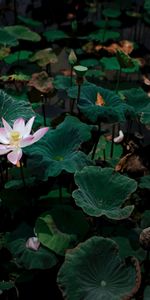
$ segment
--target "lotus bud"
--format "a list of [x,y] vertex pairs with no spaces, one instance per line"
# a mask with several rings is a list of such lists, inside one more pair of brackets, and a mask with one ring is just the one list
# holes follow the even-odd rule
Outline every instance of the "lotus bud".
[[119,135],[113,139],[114,143],[116,143],[117,144],[122,142],[124,138],[124,135],[122,130],[119,130]]
[[71,49],[70,53],[68,57],[68,58],[70,65],[75,65],[75,64],[77,61],[77,57],[73,49]]
[[142,248],[145,250],[150,251],[150,227],[146,228],[141,232],[139,240]]
[[26,248],[33,249],[31,250],[37,251],[39,249],[40,245],[40,243],[37,237],[31,237],[27,240],[26,244]]

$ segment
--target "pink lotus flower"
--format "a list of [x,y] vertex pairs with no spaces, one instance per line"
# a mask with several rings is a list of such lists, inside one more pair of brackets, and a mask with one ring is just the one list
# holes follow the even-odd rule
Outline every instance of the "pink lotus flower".
[[10,162],[15,165],[17,165],[21,158],[23,153],[22,152],[22,148],[29,146],[36,142],[43,137],[48,130],[50,128],[46,127],[42,128],[38,130],[33,134],[31,136],[31,131],[35,117],[33,117],[25,124],[24,118],[19,118],[14,122],[13,127],[13,129],[2,117],[2,120],[4,127],[0,128],[0,155],[6,154],[8,153],[7,157]]
[[28,248],[32,250],[37,251],[39,249],[40,245],[40,243],[37,237],[32,237],[28,238],[28,240],[26,242],[26,248]]

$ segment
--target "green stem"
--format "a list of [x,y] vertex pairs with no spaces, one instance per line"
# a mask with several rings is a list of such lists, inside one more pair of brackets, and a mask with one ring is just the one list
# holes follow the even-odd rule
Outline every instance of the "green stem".
[[116,95],[118,92],[120,82],[122,69],[120,65],[119,71],[118,69],[117,74],[117,81],[115,91],[116,89]]
[[111,159],[113,156],[114,144],[115,130],[115,124],[113,124],[112,129],[112,137],[111,144],[110,157]]
[[23,168],[22,160],[20,160],[20,172],[23,184],[24,188],[26,188],[26,184],[25,179]]
[[77,106],[79,103],[81,90],[81,84],[78,84],[78,88],[77,101]]
[[72,88],[73,80],[73,66],[71,64],[71,76],[70,80],[71,79],[70,85]]
[[42,100],[42,110],[43,116],[44,126],[48,126],[46,124],[46,117],[45,104],[47,102],[47,98],[46,95],[43,95]]
[[92,158],[93,161],[95,156],[95,155],[98,143],[99,143],[99,141],[101,130],[101,124],[99,121],[98,128],[98,129],[96,141],[94,145],[94,146],[91,158]]

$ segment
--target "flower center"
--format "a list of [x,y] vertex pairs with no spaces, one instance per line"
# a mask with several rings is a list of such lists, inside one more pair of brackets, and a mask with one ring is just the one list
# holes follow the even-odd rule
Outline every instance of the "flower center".
[[16,131],[12,131],[10,135],[10,139],[11,143],[12,144],[17,146],[18,145],[21,138],[20,132]]

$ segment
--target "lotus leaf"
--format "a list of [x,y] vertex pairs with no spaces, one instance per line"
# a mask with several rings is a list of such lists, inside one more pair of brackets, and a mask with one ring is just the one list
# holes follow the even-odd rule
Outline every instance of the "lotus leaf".
[[16,37],[15,37],[11,34],[7,32],[4,28],[1,28],[0,31],[0,45],[9,46],[17,46],[19,42],[18,42]]
[[60,30],[54,29],[50,29],[52,30],[49,30],[43,33],[45,34],[42,34],[46,37],[47,41],[51,42],[55,42],[53,41],[64,39],[69,37],[66,33]]
[[[119,71],[120,69],[120,65],[116,57],[102,57],[104,58],[100,59],[100,63],[105,69],[106,70]],[[129,73],[133,73],[138,71],[139,69],[139,63],[134,59],[132,59],[132,61],[134,65],[133,67],[123,68],[121,70],[122,72]]]
[[106,17],[112,18],[116,18],[120,16],[121,12],[120,10],[116,8],[117,9],[113,8],[105,8],[104,10],[103,8],[102,14]]
[[[56,89],[60,89],[65,90],[71,87],[71,78],[69,76],[57,75],[56,75],[53,82]],[[74,77],[72,81],[73,85],[75,85],[75,81]]]
[[40,50],[35,53],[30,59],[31,62],[37,62],[37,64],[41,67],[43,67],[51,63],[51,64],[56,63],[57,63],[58,60],[56,55],[52,49],[53,48],[45,48],[47,49]]
[[[134,109],[121,100],[118,95],[114,92],[97,86],[93,84],[84,86],[81,87],[81,91],[80,96],[79,105],[78,105],[80,110],[87,118],[93,122],[102,121],[107,122],[124,121],[126,118],[126,114],[130,114],[131,113],[133,114]],[[76,98],[77,96],[77,87],[73,87],[68,90],[68,95],[72,98]],[[101,95],[104,101],[104,106],[96,105],[97,96],[98,92]]]
[[140,282],[140,269],[138,261],[133,257],[128,261],[121,260],[119,253],[117,244],[110,239],[95,236],[82,243],[72,250],[67,252],[64,263],[59,271],[57,280],[59,286],[62,291],[65,298],[69,300],[111,300],[132,299],[133,296],[139,288]]
[[150,227],[150,210],[145,210],[142,216],[140,225],[142,229],[144,229],[148,227]]
[[119,20],[115,20],[111,19],[113,20],[109,20],[105,21],[107,20],[102,20],[95,22],[95,25],[98,27],[103,28],[107,28],[105,27],[110,28],[117,28],[121,26],[121,22]]
[[34,251],[26,247],[26,240],[21,238],[20,239],[16,239],[16,240],[9,243],[8,244],[8,248],[12,254],[18,264],[23,267],[29,270],[36,269],[47,269],[51,268],[57,264],[57,259],[55,255],[55,254],[41,246],[40,247],[37,251]]
[[42,24],[42,23],[38,21],[34,20],[33,19],[22,16],[18,16],[18,19],[28,26],[38,27],[43,25]]
[[122,207],[126,200],[136,189],[137,185],[136,181],[126,176],[120,175],[119,173],[115,172],[113,168],[98,168],[94,166],[89,166],[84,168],[80,171],[75,173],[75,182],[78,187],[78,189],[73,192],[73,197],[77,205],[81,207],[88,215],[99,217],[103,215],[108,218],[117,220],[124,219],[130,216],[135,206],[130,205]]
[[109,40],[113,40],[111,39],[115,40],[119,39],[120,35],[120,33],[116,31],[114,31],[103,29],[99,29],[101,30],[98,30],[89,34],[88,38],[89,40],[93,40],[103,42],[105,42]]
[[[76,170],[80,170],[82,168],[86,165],[90,165],[93,164],[91,160],[83,152],[79,151],[79,148],[82,143],[83,142],[88,140],[90,136],[91,127],[81,122],[76,118],[76,123],[70,116],[70,120],[66,118],[65,121],[54,130],[49,130],[45,137],[41,140],[27,149],[27,153],[32,157],[29,161],[29,166],[36,175],[40,176],[42,175],[44,180],[51,176],[57,176],[64,170],[70,173],[74,173]],[[39,175],[39,173],[39,167],[41,171]],[[42,174],[43,170],[43,175]]]
[[32,74],[32,77],[28,84],[29,86],[33,87],[42,93],[48,93],[52,91],[53,91],[53,85],[52,80],[45,71],[41,71],[43,72],[37,73]]
[[144,299],[142,300],[149,300],[150,290],[150,286],[146,286],[144,293]]
[[39,34],[31,30],[27,27],[22,25],[15,25],[11,26],[5,26],[4,28],[7,32],[9,34],[14,37],[14,38],[19,39],[30,41],[37,42],[41,40],[41,38]]
[[29,102],[22,101],[18,101],[14,98],[13,98],[6,93],[4,91],[0,90],[0,121],[2,117],[11,125],[12,124],[13,124],[16,119],[21,117],[27,120],[36,114],[33,111]]
[[16,52],[9,55],[3,60],[8,64],[16,63],[16,62],[24,60],[29,60],[29,58],[32,54],[32,52],[30,51],[23,50],[21,51],[16,51]]

